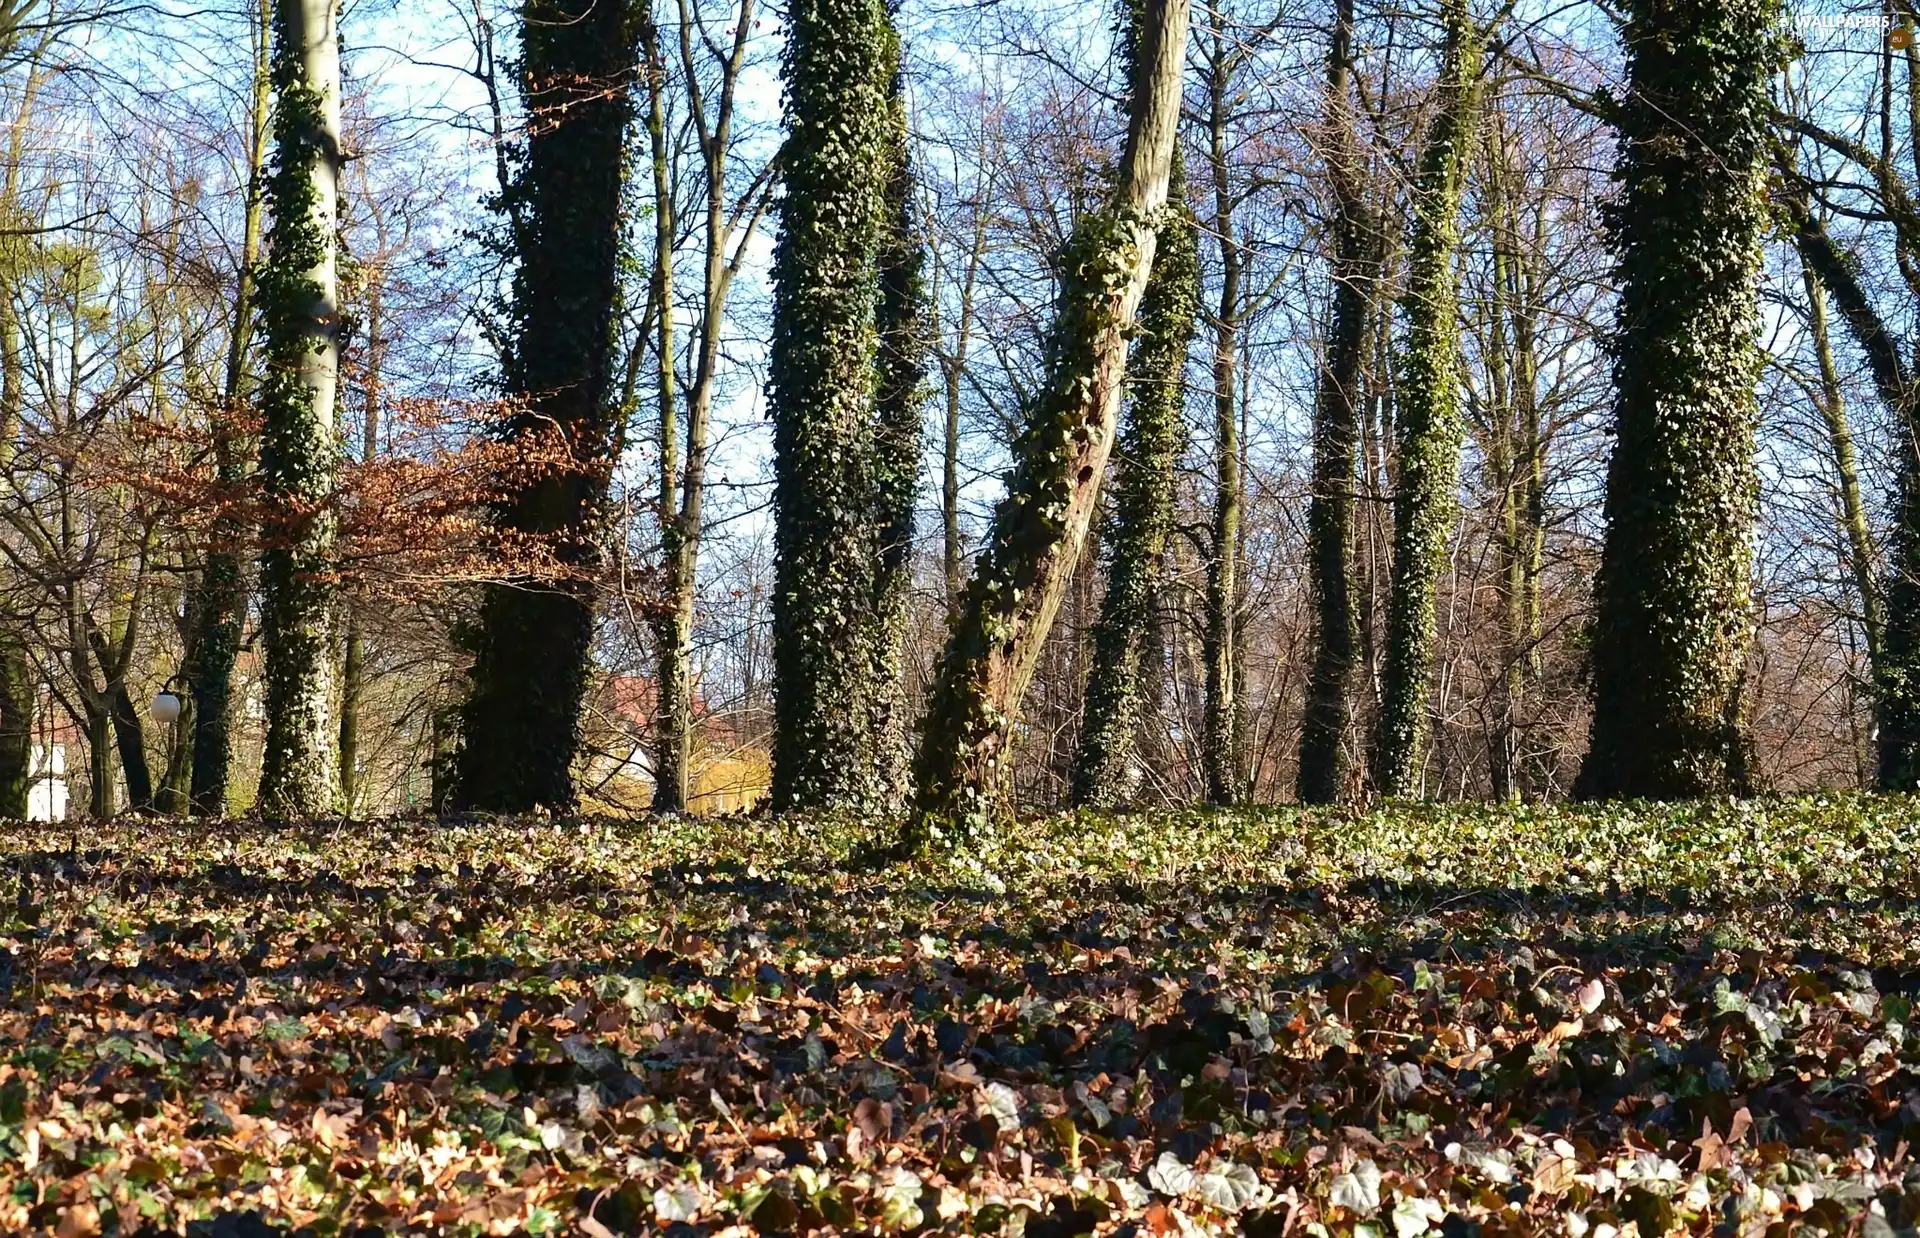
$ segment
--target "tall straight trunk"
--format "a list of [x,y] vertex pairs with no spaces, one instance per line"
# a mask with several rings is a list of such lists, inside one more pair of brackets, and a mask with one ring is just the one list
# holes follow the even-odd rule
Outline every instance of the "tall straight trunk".
[[924,270],[925,252],[915,211],[915,180],[910,155],[903,68],[896,40],[889,111],[890,123],[884,233],[878,259],[876,422],[874,432],[875,571],[868,648],[872,666],[869,707],[877,797],[881,806],[890,810],[903,806],[909,791],[909,753],[902,663],[911,596],[913,533],[921,459],[921,420],[930,337]]
[[941,358],[944,399],[942,470],[943,575],[949,616],[957,613],[965,583],[959,509],[960,490],[959,465],[961,442],[961,392],[974,324],[977,283],[986,244],[987,212],[983,203],[975,202],[972,240],[966,259],[958,309],[959,314],[952,351]]
[[[340,703],[339,756],[342,806],[350,814],[358,809],[362,788],[359,776],[361,719],[365,673],[365,644],[362,609],[350,600],[346,608],[346,632],[343,644]],[[372,271],[368,284],[365,329],[366,337],[361,459],[370,465],[378,456],[382,417],[382,371],[386,344],[381,270]]]
[[1000,777],[1014,720],[1087,534],[1114,434],[1126,361],[1126,343],[1155,256],[1157,219],[1166,201],[1178,123],[1188,19],[1188,0],[1148,0],[1138,26],[1128,138],[1112,198],[1083,219],[1065,257],[1055,321],[1049,333],[1045,382],[1029,404],[1028,423],[1015,444],[1013,468],[938,671],[917,764],[919,806],[928,813],[951,814],[973,825],[987,817]]
[[884,219],[894,38],[882,0],[801,0],[793,6],[784,64],[789,129],[782,162],[786,185],[773,272],[774,304],[769,390],[775,449],[774,723],[772,797],[776,811],[862,804],[872,792],[870,613],[874,590],[873,465],[877,264]]
[[1212,16],[1213,54],[1209,82],[1209,150],[1215,208],[1213,224],[1221,258],[1221,281],[1214,323],[1213,378],[1215,391],[1214,506],[1205,606],[1205,703],[1201,754],[1206,800],[1217,805],[1229,805],[1239,798],[1241,783],[1238,616],[1239,600],[1240,527],[1244,502],[1236,389],[1244,259],[1236,237],[1230,178],[1227,123],[1229,64],[1224,14],[1215,9]]
[[[24,409],[27,367],[18,308],[10,289],[21,280],[28,254],[24,239],[30,232],[19,203],[19,182],[29,125],[46,71],[42,57],[54,30],[50,23],[32,53],[17,111],[11,123],[0,208],[7,230],[19,229],[19,234],[0,237],[0,323],[0,464],[11,469]],[[24,625],[0,625],[0,819],[26,819],[33,776],[33,730],[39,675],[30,652]],[[17,45],[18,25],[0,37],[0,46],[10,51]]]
[[1592,645],[1593,712],[1589,748],[1575,789],[1583,797],[1683,798],[1740,789],[1746,773],[1739,694],[1752,635],[1751,534],[1756,502],[1754,464],[1757,301],[1777,5],[1771,0],[1712,0],[1681,6],[1629,0],[1624,34],[1631,84],[1619,107],[1621,195],[1606,216],[1618,252],[1619,324],[1612,342],[1616,438],[1607,472],[1605,542],[1596,579]]
[[502,502],[495,518],[505,530],[546,543],[558,566],[550,580],[515,579],[488,585],[475,642],[472,689],[461,715],[462,752],[453,796],[456,808],[497,812],[569,811],[578,804],[573,767],[589,670],[600,557],[597,538],[619,433],[613,374],[620,283],[623,173],[632,108],[628,86],[638,56],[639,24],[628,5],[600,0],[524,0],[522,86],[532,117],[519,176],[510,188],[518,262],[512,293],[512,338],[502,370],[507,392],[527,405],[501,428],[509,442],[553,431],[564,441],[565,462],[528,480]]
[[1435,111],[1425,139],[1408,238],[1409,284],[1402,303],[1407,328],[1397,360],[1396,415],[1398,482],[1394,497],[1394,549],[1383,691],[1376,743],[1376,784],[1383,793],[1404,796],[1419,793],[1428,731],[1429,680],[1432,668],[1437,589],[1457,511],[1458,468],[1464,428],[1460,410],[1460,356],[1456,259],[1460,239],[1459,212],[1478,116],[1480,38],[1463,0],[1450,0]]
[[326,814],[337,804],[333,707],[332,565],[336,522],[331,506],[340,320],[336,267],[338,190],[341,160],[339,46],[333,0],[280,0],[273,75],[278,97],[275,119],[276,165],[268,188],[274,214],[269,256],[260,292],[268,365],[261,389],[261,471],[269,523],[262,565],[267,727],[259,803],[269,815],[298,818]]
[[1174,523],[1176,468],[1186,438],[1184,369],[1199,307],[1198,228],[1186,204],[1185,178],[1177,151],[1169,188],[1169,208],[1159,227],[1153,268],[1140,305],[1138,334],[1129,363],[1128,385],[1131,395],[1127,421],[1121,432],[1106,587],[1092,634],[1093,658],[1087,683],[1083,725],[1070,790],[1075,806],[1111,808],[1126,795],[1142,691],[1142,661],[1154,631],[1167,542]]
[[[1495,431],[1504,465],[1500,483],[1500,519],[1497,549],[1502,590],[1502,653],[1504,666],[1493,778],[1496,796],[1527,795],[1530,777],[1521,753],[1521,731],[1526,699],[1537,670],[1540,615],[1539,594],[1544,542],[1544,448],[1537,404],[1533,265],[1524,249],[1516,194],[1511,179],[1521,173],[1511,160],[1502,115],[1496,105],[1488,114],[1494,137],[1489,147],[1487,196],[1493,224],[1494,288],[1488,312],[1497,360],[1504,373],[1504,395],[1498,402]],[[1505,365],[1510,344],[1511,366]]]
[[[660,490],[664,588],[653,626],[659,660],[654,811],[679,812],[688,808],[693,746],[692,638],[697,591],[710,415],[718,379],[727,297],[759,218],[766,168],[729,215],[727,181],[736,94],[754,21],[754,0],[742,0],[733,23],[733,41],[720,65],[718,92],[709,112],[707,92],[691,84],[686,95],[702,164],[705,193],[704,264],[697,327],[692,327],[692,377],[683,395],[686,410],[684,452],[677,419],[673,247],[677,231],[665,110],[665,68],[658,25],[643,7],[640,36],[648,67],[647,132],[655,203],[654,278],[657,377],[656,394],[661,457]],[[679,0],[678,15],[680,60],[687,83],[703,80],[695,62],[695,21],[685,0]],[[737,242],[732,239],[743,212],[753,209]]]
[[[196,816],[219,816],[225,814],[229,776],[231,689],[246,607],[241,524],[225,513],[216,519],[191,608],[195,620],[185,672],[191,690],[192,748],[189,803]],[[221,406],[215,410],[214,445],[217,480],[223,489],[238,489],[246,473],[245,438],[231,429],[248,391],[257,274],[265,214],[265,177],[269,145],[272,80],[270,0],[261,0],[257,13],[254,92],[252,100],[248,180],[236,292],[230,323]]]
[[1366,202],[1363,162],[1352,96],[1354,0],[1338,0],[1328,58],[1324,148],[1335,209],[1332,304],[1325,355],[1315,393],[1312,445],[1312,481],[1308,512],[1309,578],[1315,603],[1312,658],[1295,787],[1298,799],[1309,804],[1333,803],[1343,789],[1342,753],[1357,655],[1357,623],[1351,596],[1351,556],[1356,460],[1372,294],[1379,266],[1378,225]]
[[671,184],[665,110],[666,69],[651,0],[642,0],[640,36],[647,76],[647,111],[645,119],[654,204],[653,272],[650,293],[654,301],[656,372],[655,397],[660,458],[658,495],[664,577],[661,602],[653,624],[658,660],[655,720],[656,741],[653,810],[662,813],[684,812],[688,801],[692,738],[690,661],[694,590],[689,576],[693,558],[688,538],[682,536],[679,431],[677,412],[673,255],[677,217]]

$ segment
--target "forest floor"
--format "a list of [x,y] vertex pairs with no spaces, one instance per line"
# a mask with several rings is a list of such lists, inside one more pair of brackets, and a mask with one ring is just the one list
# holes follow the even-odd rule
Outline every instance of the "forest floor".
[[633,1233],[935,1231],[1022,1235],[1230,1233],[1381,1238],[1534,1233],[1603,1238],[1687,1230],[1777,1238],[1805,1227],[1891,1238],[1920,1216],[1920,1034],[1907,1034],[1920,974],[1920,864],[1910,843],[1915,801],[1843,798],[1651,809],[1435,807],[1369,813],[1166,814],[1037,820],[936,862],[836,868],[864,842],[856,828],[760,821],[446,826],[405,822],[306,829],[166,823],[0,828],[0,1233]]

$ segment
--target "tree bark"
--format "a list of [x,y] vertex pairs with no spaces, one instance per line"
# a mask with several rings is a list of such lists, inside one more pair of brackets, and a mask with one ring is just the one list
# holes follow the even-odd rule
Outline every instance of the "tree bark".
[[341,102],[336,10],[332,0],[280,0],[274,65],[277,161],[269,190],[274,215],[270,256],[260,289],[269,368],[262,385],[261,474],[270,523],[262,565],[267,728],[259,804],[271,817],[308,818],[331,812],[337,804],[333,702],[332,564],[336,521],[331,504],[340,325],[336,268]]
[[1575,790],[1579,796],[1675,799],[1740,790],[1745,763],[1739,712],[1740,687],[1752,634],[1750,534],[1757,500],[1754,468],[1757,284],[1766,211],[1763,199],[1777,8],[1770,0],[1723,0],[1681,7],[1631,0],[1624,32],[1631,85],[1619,108],[1621,194],[1606,216],[1618,254],[1619,324],[1612,342],[1616,439],[1608,468],[1605,542],[1596,579],[1592,653],[1593,712],[1589,747]]
[[555,562],[546,579],[520,578],[488,585],[476,640],[471,690],[461,716],[462,749],[452,798],[457,809],[511,813],[543,808],[564,813],[578,806],[573,767],[589,671],[600,558],[598,538],[619,431],[613,379],[614,323],[618,317],[625,148],[632,111],[629,87],[638,53],[640,23],[628,5],[600,0],[525,0],[521,75],[532,118],[519,177],[508,189],[519,261],[512,293],[512,338],[503,368],[506,390],[528,406],[501,427],[508,442],[556,430],[564,442],[564,459],[516,489],[495,515],[502,527],[545,544]]
[[1084,542],[1112,442],[1125,366],[1127,337],[1154,260],[1154,227],[1166,201],[1178,123],[1188,18],[1187,0],[1148,0],[1139,29],[1129,132],[1115,190],[1108,204],[1084,217],[1067,254],[1055,322],[1049,334],[1046,382],[1030,403],[1028,423],[1014,447],[1015,463],[942,660],[917,762],[919,806],[927,813],[952,815],[968,826],[984,821],[1000,779],[1012,726],[1046,636]]

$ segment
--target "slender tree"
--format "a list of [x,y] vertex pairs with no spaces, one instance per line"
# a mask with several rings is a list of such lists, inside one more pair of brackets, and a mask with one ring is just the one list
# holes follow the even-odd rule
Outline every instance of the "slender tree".
[[1158,228],[1153,268],[1140,305],[1138,331],[1129,362],[1127,420],[1120,433],[1105,593],[1092,634],[1093,656],[1070,795],[1077,806],[1111,807],[1125,796],[1140,701],[1143,657],[1154,631],[1166,546],[1174,523],[1175,471],[1185,439],[1185,363],[1196,326],[1199,301],[1198,228],[1187,204],[1184,171],[1176,153],[1168,194],[1169,206]]
[[1048,336],[1045,380],[1029,401],[1027,423],[1014,447],[1014,464],[939,667],[917,761],[918,804],[925,813],[951,815],[967,826],[982,821],[991,809],[1015,716],[1083,545],[1113,440],[1126,361],[1126,342],[1155,257],[1157,223],[1167,200],[1178,122],[1189,11],[1186,0],[1149,0],[1143,7],[1133,66],[1129,130],[1114,189],[1106,204],[1084,216],[1065,255],[1055,319]]
[[[755,21],[755,0],[741,0],[730,17],[732,40],[724,44],[693,37],[703,22],[694,3],[678,4],[679,62],[686,89],[684,101],[697,149],[704,214],[697,224],[703,247],[700,285],[688,329],[691,379],[683,391],[676,378],[678,324],[674,253],[682,224],[674,193],[675,160],[667,118],[667,68],[660,31],[647,0],[641,0],[641,39],[647,71],[645,123],[653,184],[654,231],[652,288],[660,462],[660,512],[663,585],[653,624],[658,657],[654,810],[675,813],[687,808],[693,756],[692,645],[711,412],[719,380],[727,301],[768,199],[775,161],[763,162],[743,192],[729,202],[729,167],[738,160],[733,138],[738,90]],[[717,75],[717,89],[703,88],[702,51]],[[685,409],[683,437],[679,411]]]
[[874,598],[873,454],[876,341],[875,308],[892,127],[888,100],[895,40],[881,0],[800,0],[792,8],[783,64],[788,137],[783,152],[785,187],[773,274],[774,299],[769,392],[775,444],[775,526],[773,804],[778,810],[862,803],[872,792],[870,616]]
[[525,405],[501,430],[511,440],[556,429],[564,439],[568,461],[527,481],[501,507],[496,518],[504,528],[548,543],[562,571],[554,581],[511,580],[488,586],[475,643],[473,687],[461,717],[463,744],[454,791],[456,807],[501,812],[573,808],[577,795],[572,773],[594,626],[598,536],[618,431],[612,373],[619,300],[623,174],[632,109],[628,85],[638,54],[639,22],[625,0],[525,0],[521,87],[532,117],[519,174],[506,192],[518,262],[511,297],[511,336],[502,365],[507,394]]
[[262,483],[270,513],[262,569],[267,728],[259,801],[267,813],[301,818],[331,812],[337,797],[332,716],[334,687],[331,573],[335,528],[330,502],[333,486],[334,420],[340,341],[336,227],[341,159],[339,45],[334,0],[279,0],[274,63],[276,154],[269,190],[274,222],[259,294],[267,367],[260,390]]
[[1379,253],[1378,224],[1366,200],[1364,167],[1352,96],[1354,0],[1338,0],[1328,56],[1322,157],[1334,203],[1332,315],[1315,397],[1312,446],[1312,485],[1308,509],[1309,577],[1315,602],[1312,665],[1303,720],[1296,792],[1301,802],[1331,804],[1340,793],[1343,774],[1341,757],[1356,657],[1357,623],[1351,598],[1351,552],[1357,445],[1372,288],[1378,277]]
[[903,63],[896,45],[889,105],[889,154],[884,233],[878,260],[879,296],[877,311],[878,364],[874,457],[876,559],[868,650],[873,663],[869,705],[877,792],[883,807],[900,807],[908,795],[910,757],[903,696],[903,649],[909,615],[915,506],[920,488],[922,409],[927,396],[926,371],[932,341],[924,276],[925,250],[916,213],[916,185],[910,156]]
[[1597,577],[1592,639],[1593,713],[1589,748],[1575,790],[1584,797],[1684,798],[1739,788],[1746,774],[1738,702],[1752,628],[1750,536],[1756,498],[1752,457],[1758,360],[1756,290],[1766,209],[1763,198],[1769,122],[1768,88],[1778,52],[1774,0],[1629,0],[1624,32],[1630,86],[1618,109],[1620,195],[1606,216],[1618,254],[1619,308],[1612,348],[1615,438],[1605,491],[1606,537]]
[[1464,0],[1449,0],[1444,11],[1445,35],[1433,116],[1425,138],[1408,238],[1408,286],[1402,304],[1406,327],[1398,359],[1396,418],[1399,476],[1394,498],[1394,560],[1389,604],[1386,667],[1375,752],[1377,787],[1391,795],[1418,793],[1428,727],[1428,682],[1432,666],[1437,587],[1457,509],[1458,466],[1464,428],[1460,410],[1457,256],[1460,206],[1479,114],[1480,36]]
[[[241,639],[246,603],[241,521],[229,512],[216,521],[190,608],[194,623],[184,670],[190,684],[193,742],[189,801],[196,816],[219,816],[226,812],[229,776],[232,679]],[[234,428],[251,384],[249,357],[253,336],[257,275],[265,219],[267,163],[272,132],[271,115],[273,76],[271,0],[260,0],[253,17],[255,74],[249,115],[248,178],[242,225],[242,244],[229,332],[221,404],[215,411],[214,449],[217,481],[231,491],[242,485],[249,465],[248,437]]]
[[[1920,781],[1920,441],[1916,436],[1918,390],[1899,341],[1874,308],[1850,259],[1838,246],[1808,201],[1808,188],[1781,153],[1777,156],[1787,191],[1781,198],[1804,266],[1817,345],[1825,336],[1824,294],[1829,294],[1866,360],[1877,394],[1894,418],[1898,465],[1885,582],[1877,585],[1872,576],[1872,555],[1844,412],[1838,401],[1837,380],[1828,384],[1823,409],[1842,482],[1842,515],[1847,527],[1850,557],[1861,597],[1873,677],[1878,754],[1876,782],[1882,790],[1913,790]],[[1830,347],[1820,349],[1823,368],[1832,366]]]
[[1211,543],[1208,550],[1203,647],[1205,690],[1201,759],[1206,799],[1217,806],[1231,804],[1239,797],[1243,776],[1241,687],[1244,677],[1240,623],[1242,545],[1240,531],[1245,500],[1238,393],[1245,256],[1234,218],[1235,199],[1231,186],[1229,115],[1237,40],[1228,37],[1225,13],[1216,7],[1211,14],[1207,80],[1209,159],[1214,200],[1213,229],[1222,260],[1217,309],[1213,318],[1214,453],[1214,502]]

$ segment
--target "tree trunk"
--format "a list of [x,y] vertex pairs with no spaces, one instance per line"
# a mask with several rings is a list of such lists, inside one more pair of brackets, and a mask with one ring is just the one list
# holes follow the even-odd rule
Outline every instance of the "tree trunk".
[[88,748],[89,786],[88,815],[92,820],[103,821],[115,816],[116,811],[113,766],[114,734],[111,715],[104,702],[98,705],[89,702],[83,706]]
[[1220,248],[1222,268],[1218,307],[1214,320],[1213,376],[1215,391],[1215,500],[1207,582],[1204,644],[1205,694],[1202,756],[1206,800],[1215,805],[1230,805],[1238,798],[1241,781],[1239,670],[1236,664],[1239,598],[1240,526],[1244,499],[1236,390],[1243,259],[1234,231],[1227,145],[1228,55],[1223,16],[1216,9],[1213,16],[1214,53],[1209,81],[1210,160],[1215,201],[1214,231]]
[[528,481],[504,502],[495,517],[506,530],[546,543],[557,562],[556,579],[512,579],[488,586],[476,640],[471,692],[461,716],[463,747],[452,802],[459,809],[499,812],[571,811],[578,801],[572,770],[588,678],[600,557],[597,540],[618,434],[612,371],[621,264],[622,182],[631,112],[629,79],[638,57],[639,23],[628,5],[582,0],[526,0],[521,75],[532,117],[521,173],[510,189],[519,262],[512,293],[512,342],[502,370],[506,389],[529,406],[501,429],[509,442],[554,429],[564,439],[566,461]]
[[775,810],[852,806],[872,794],[870,615],[874,591],[873,460],[875,353],[874,303],[890,143],[888,90],[894,54],[893,34],[881,0],[802,0],[792,8],[784,68],[789,130],[782,160],[786,186],[773,273],[774,301],[769,390],[775,445],[774,721],[772,797]]
[[681,520],[680,458],[677,410],[673,256],[677,218],[671,184],[665,109],[666,74],[657,25],[651,11],[651,0],[643,0],[640,37],[646,65],[648,109],[645,121],[654,201],[653,275],[651,289],[656,335],[656,404],[660,454],[659,505],[663,575],[662,600],[653,624],[658,664],[654,726],[656,738],[653,810],[660,813],[684,812],[688,802],[692,741],[690,649],[694,599],[693,554]]
[[975,300],[979,270],[985,252],[987,213],[984,203],[974,203],[974,229],[960,292],[959,315],[952,351],[941,358],[945,405],[944,409],[942,469],[943,569],[948,615],[957,614],[965,581],[959,510],[960,493],[959,464],[961,437],[961,386],[964,379],[973,328]]
[[0,651],[0,819],[24,820],[28,813],[33,775],[33,734],[37,687],[33,664],[23,643],[10,640]]
[[1366,203],[1362,157],[1352,99],[1353,0],[1339,0],[1328,58],[1325,147],[1335,208],[1332,313],[1314,404],[1312,481],[1308,515],[1309,575],[1315,606],[1313,649],[1296,782],[1296,797],[1308,804],[1334,803],[1343,789],[1342,748],[1349,717],[1352,676],[1356,663],[1357,623],[1351,598],[1351,554],[1357,444],[1372,290],[1379,277],[1378,225]]
[[[365,642],[361,608],[350,599],[346,608],[346,633],[343,646],[339,741],[339,759],[342,807],[351,816],[360,806],[360,728],[365,676]],[[386,341],[384,331],[383,271],[369,271],[365,331],[366,337],[361,459],[370,465],[378,456],[382,416],[382,373]]]
[[1166,200],[1178,122],[1188,18],[1187,0],[1148,0],[1140,26],[1128,138],[1112,200],[1083,219],[1066,256],[1056,318],[1048,340],[1046,381],[1029,406],[1028,424],[1014,446],[1014,465],[938,672],[917,764],[919,803],[923,811],[960,816],[968,826],[984,820],[1000,778],[1010,733],[1045,638],[1081,551],[1111,447],[1124,374],[1127,338],[1155,256],[1155,225]]
[[[1851,562],[1861,596],[1875,684],[1878,760],[1876,779],[1881,790],[1912,790],[1920,781],[1920,444],[1916,440],[1915,379],[1897,340],[1872,305],[1855,272],[1807,201],[1806,188],[1788,166],[1781,169],[1790,186],[1783,198],[1806,273],[1818,347],[1825,334],[1823,290],[1828,293],[1867,360],[1877,394],[1894,418],[1899,459],[1885,586],[1873,585],[1872,555],[1856,478],[1853,474],[1851,438],[1846,429],[1835,376],[1823,409],[1842,480],[1842,518],[1846,522]],[[1822,349],[1823,384],[1832,361],[1830,348]]]
[[1403,302],[1407,330],[1398,359],[1396,418],[1399,475],[1394,500],[1394,549],[1385,678],[1376,744],[1376,785],[1384,794],[1405,796],[1419,794],[1428,730],[1429,680],[1432,666],[1437,588],[1457,510],[1458,465],[1464,429],[1459,407],[1460,365],[1456,255],[1460,240],[1459,211],[1478,113],[1480,38],[1463,0],[1450,0],[1446,10],[1446,35],[1434,117],[1426,137],[1408,239],[1409,283]]
[[872,664],[869,709],[878,803],[890,812],[904,806],[909,792],[909,757],[902,665],[911,596],[914,519],[921,459],[921,420],[930,337],[924,271],[924,247],[915,213],[915,178],[911,162],[903,70],[896,38],[889,115],[889,175],[886,190],[884,234],[878,259],[879,297],[876,315],[878,344],[874,457],[876,559],[869,648]]
[[1725,0],[1680,7],[1631,0],[1624,32],[1631,88],[1619,107],[1621,196],[1607,216],[1619,256],[1620,322],[1612,343],[1616,434],[1606,488],[1606,536],[1596,583],[1592,654],[1594,706],[1589,747],[1575,791],[1583,797],[1681,798],[1738,790],[1742,763],[1738,691],[1752,634],[1750,536],[1756,501],[1753,449],[1758,365],[1756,289],[1766,211],[1763,195],[1777,6],[1769,0]]
[[1177,151],[1168,190],[1169,209],[1158,230],[1154,265],[1140,305],[1138,337],[1129,363],[1128,384],[1131,396],[1127,423],[1121,434],[1106,587],[1092,634],[1093,660],[1087,684],[1082,731],[1070,788],[1074,805],[1110,809],[1126,796],[1142,690],[1142,660],[1153,635],[1167,541],[1174,522],[1175,472],[1185,439],[1185,365],[1199,307],[1198,229],[1186,204],[1185,181]]
[[277,164],[269,188],[274,215],[270,257],[259,290],[269,366],[261,387],[263,491],[270,521],[262,563],[267,728],[259,804],[271,817],[306,818],[332,812],[337,800],[333,706],[332,561],[336,522],[331,503],[340,324],[336,270],[337,199],[341,157],[339,49],[333,0],[280,0],[275,58]]
[[[1879,585],[1874,575],[1874,550],[1862,496],[1853,441],[1828,327],[1825,290],[1812,270],[1803,260],[1803,283],[1807,293],[1811,334],[1821,379],[1818,403],[1826,428],[1836,474],[1837,514],[1846,543],[1846,561],[1861,608],[1861,620],[1866,644],[1870,680],[1877,681],[1881,662],[1882,632]],[[1862,786],[1872,785],[1862,763]]]

